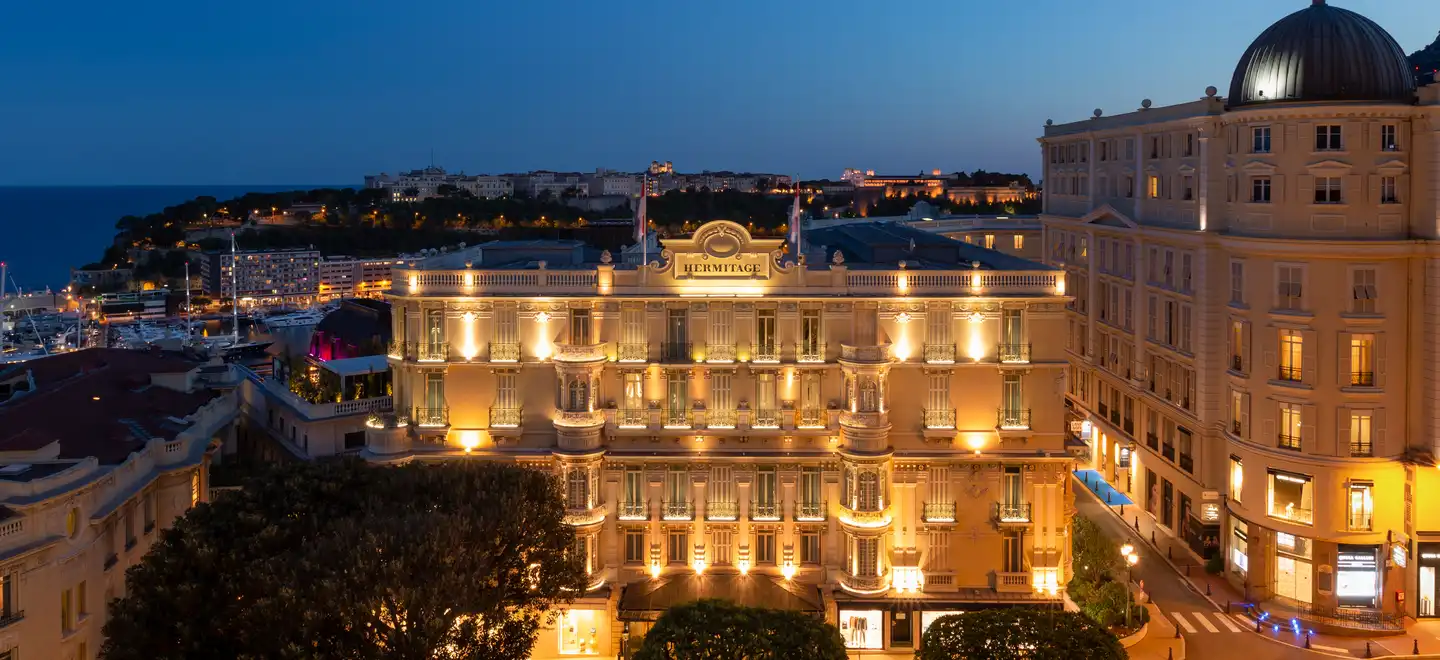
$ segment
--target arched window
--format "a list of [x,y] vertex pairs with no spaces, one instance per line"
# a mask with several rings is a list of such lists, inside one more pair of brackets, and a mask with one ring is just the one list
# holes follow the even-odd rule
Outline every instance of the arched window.
[[859,474],[857,486],[857,510],[868,511],[879,511],[879,477],[875,472],[866,470]]
[[879,408],[878,401],[878,387],[873,377],[862,377],[859,395],[859,412],[878,412]]
[[567,482],[567,504],[570,509],[589,509],[589,490],[590,482],[587,469],[579,467],[573,467],[568,469]]
[[568,390],[568,395],[567,410],[573,412],[585,412],[589,411],[589,387],[587,382],[580,377],[570,383]]

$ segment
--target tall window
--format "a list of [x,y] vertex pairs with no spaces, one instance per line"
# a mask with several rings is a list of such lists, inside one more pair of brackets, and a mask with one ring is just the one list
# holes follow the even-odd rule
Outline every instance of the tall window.
[[1380,148],[1384,151],[1394,151],[1398,150],[1397,128],[1396,124],[1385,124],[1381,126],[1381,133]]
[[1161,194],[1161,178],[1158,176],[1152,175],[1147,177],[1147,196],[1152,199],[1160,198]]
[[822,476],[819,468],[807,467],[802,470],[798,496],[801,503],[806,504],[818,505],[821,501],[822,495]]
[[571,309],[570,314],[570,344],[575,345],[593,345],[591,309]]
[[639,466],[627,466],[623,472],[622,491],[622,502],[628,505],[632,505],[631,510],[641,507],[645,501],[644,491],[645,487],[645,479],[643,471]]
[[778,422],[777,411],[778,407],[776,374],[772,371],[761,371],[756,374],[756,389],[755,418],[754,425],[760,427],[774,427]]
[[[995,240],[995,236],[992,234],[985,234],[984,239],[986,249],[994,249]],[[1074,191],[1078,193],[1078,189]]]
[[817,356],[821,353],[822,339],[821,317],[819,309],[806,309],[801,311],[801,356]]
[[821,563],[821,536],[818,531],[810,530],[801,530],[800,537],[799,557],[800,563],[810,565]]
[[1281,381],[1298,382],[1303,381],[1303,336],[1300,330],[1282,329],[1279,332],[1279,371],[1277,377]]
[[1230,324],[1230,343],[1231,351],[1229,369],[1241,373],[1246,373],[1248,347],[1246,339],[1248,334],[1246,322],[1234,318]]
[[1342,149],[1342,130],[1340,125],[1317,125],[1316,130],[1315,151],[1337,151]]
[[926,428],[953,428],[955,423],[953,411],[950,401],[950,372],[936,372],[928,375],[927,399],[924,414]]
[[1263,154],[1271,152],[1271,127],[1267,126],[1261,126],[1252,128],[1252,153]]
[[1270,203],[1272,199],[1272,179],[1268,176],[1257,176],[1251,178],[1252,189],[1249,201],[1252,203]]
[[733,532],[728,529],[715,529],[712,533],[712,540],[714,548],[714,561],[716,564],[725,565],[732,563],[732,544]]
[[584,466],[568,466],[566,470],[566,483],[567,507],[574,510],[586,510],[590,509],[591,477],[591,470]]
[[1377,286],[1377,271],[1373,268],[1355,268],[1352,272],[1352,299],[1351,312],[1358,314],[1374,314],[1376,310],[1376,301],[1378,297]]
[[1022,407],[1023,400],[1021,386],[1021,376],[1017,374],[1005,374],[1002,385],[1002,405],[1009,411],[1019,411]]
[[772,361],[778,359],[776,325],[776,310],[772,308],[761,308],[756,311],[756,354],[758,358]]
[[1368,531],[1372,530],[1373,508],[1372,482],[1349,482],[1347,489],[1347,519],[1348,529],[1354,531]]
[[707,338],[707,357],[714,358],[708,354],[718,348],[723,354],[729,351],[733,352],[734,340],[733,308],[727,303],[711,303],[709,311],[709,334]]
[[629,528],[625,530],[625,563],[644,563],[646,550],[645,543],[645,533],[643,528]]
[[1004,468],[1001,497],[1004,504],[1021,504],[1025,502],[1023,487],[1023,477],[1019,466],[1008,466]]
[[1376,385],[1374,359],[1375,335],[1371,334],[1351,334],[1350,339],[1349,354],[1350,372],[1348,376],[1349,385],[1353,387],[1372,387]]
[[950,541],[951,533],[947,530],[933,530],[927,533],[927,539],[929,547],[926,556],[926,563],[924,568],[925,572],[947,572],[953,569],[950,564]]
[[851,562],[853,574],[859,577],[874,577],[879,575],[879,538],[852,538],[851,543],[852,551]]
[[952,333],[951,313],[948,307],[944,308],[937,307],[928,310],[926,320],[926,344],[935,345],[946,345],[953,344]]
[[632,411],[643,411],[646,407],[644,396],[644,373],[639,371],[628,371],[623,373],[623,396],[622,409]]
[[1351,410],[1349,424],[1349,447],[1350,455],[1356,457],[1367,457],[1373,455],[1372,431],[1373,421],[1373,411],[1367,410]]
[[1394,176],[1382,176],[1380,182],[1380,197],[1379,202],[1382,204],[1399,204],[1397,184],[1397,178]]
[[[683,353],[687,350],[681,347],[688,345],[689,338],[688,331],[688,315],[686,309],[678,308],[670,308],[667,314],[666,340],[672,347],[676,347],[676,352]],[[689,355],[678,355],[673,357],[685,358]]]
[[[1024,240],[1024,236],[1019,234],[1013,235],[1013,246],[1014,250],[1018,251],[1023,250]],[[1103,178],[1102,183],[1103,185]]]
[[503,344],[514,344],[518,343],[517,311],[512,307],[497,307],[494,312],[494,333],[493,342]]
[[817,371],[804,371],[801,377],[801,409],[818,411],[822,408],[821,399],[821,381],[822,373]]
[[1303,285],[1304,269],[1299,266],[1279,265],[1277,269],[1277,308],[1288,310],[1301,310],[1303,302]]
[[1242,497],[1244,478],[1244,469],[1242,459],[1232,455],[1230,458],[1230,477],[1229,482],[1230,486],[1229,490],[1231,500],[1238,502],[1242,501]]
[[666,497],[668,501],[676,503],[689,502],[690,481],[688,472],[683,468],[672,468],[666,472]]
[[667,562],[671,564],[685,564],[689,563],[691,551],[688,530],[681,528],[667,529]]
[[682,414],[689,408],[689,390],[688,375],[683,371],[672,370],[666,372],[666,401],[667,411],[671,414]]
[[75,615],[73,599],[73,590],[66,589],[61,592],[61,602],[60,600],[61,613],[62,633],[73,630],[75,626]]
[[445,407],[444,374],[440,373],[426,373],[425,406],[432,411],[439,411]]
[[713,426],[734,426],[735,408],[731,386],[733,376],[732,372],[717,369],[712,372],[711,379],[711,391],[710,412],[714,419]]
[[726,465],[713,465],[711,469],[709,489],[710,503],[735,503],[735,489],[733,477],[733,467]]
[[755,477],[754,499],[756,504],[762,507],[774,507],[777,502],[777,474],[775,466],[765,466],[757,469]]
[[628,302],[623,305],[621,315],[621,339],[619,349],[619,361],[642,362],[647,359],[648,351],[645,326],[646,318],[644,303]]
[[1003,309],[1002,314],[1002,339],[1005,344],[1014,346],[1024,343],[1024,330],[1022,309]]
[[756,532],[756,537],[755,560],[757,564],[763,564],[774,565],[776,562],[776,532],[772,529],[763,529]]
[[1243,305],[1245,301],[1244,290],[1244,275],[1245,267],[1244,262],[1238,261],[1230,261],[1230,304]]
[[1232,433],[1238,437],[1249,439],[1249,393],[1232,390],[1231,395],[1230,413],[1231,429]]
[[1343,202],[1343,181],[1341,177],[1315,177],[1314,203],[1319,204],[1338,204]]
[[1002,572],[1010,573],[1023,572],[1024,568],[1022,538],[1020,534],[1012,532],[1005,532],[1002,538]]
[[1300,406],[1289,403],[1279,403],[1278,407],[1279,417],[1279,431],[1277,442],[1279,448],[1295,451],[1301,450],[1302,414]]
[[16,577],[16,573],[8,573],[0,577],[0,618],[8,618],[20,612],[16,598],[17,592]]

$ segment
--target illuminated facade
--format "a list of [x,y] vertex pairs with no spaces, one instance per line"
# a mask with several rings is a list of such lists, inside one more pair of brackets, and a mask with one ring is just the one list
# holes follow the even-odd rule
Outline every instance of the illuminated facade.
[[[1045,168],[1045,246],[1048,262],[1065,270],[1070,294],[1067,395],[1075,413],[1072,428],[1089,443],[1091,464],[1199,554],[1223,553],[1228,578],[1249,597],[1329,620],[1394,625],[1400,615],[1434,616],[1440,531],[1440,514],[1415,505],[1438,488],[1434,463],[1439,320],[1432,311],[1440,305],[1440,200],[1434,195],[1440,87],[1415,88],[1402,52],[1382,29],[1357,15],[1318,1],[1267,30],[1237,67],[1229,99],[1210,88],[1201,100],[1118,115],[1047,126],[1041,142]],[[1331,45],[1328,34],[1349,34]],[[1435,566],[1414,559],[1429,553]]]
[[1058,270],[895,224],[836,227],[806,233],[816,257],[801,265],[782,255],[780,240],[753,238],[739,225],[719,220],[700,227],[691,238],[667,240],[651,265],[621,264],[576,242],[493,243],[396,269],[392,295],[394,396],[403,424],[369,430],[364,456],[381,463],[415,460],[503,460],[557,471],[594,586],[538,642],[536,657],[624,654],[664,606],[706,593],[745,600],[767,592],[825,612],[853,648],[889,649],[906,658],[936,613],[999,605],[1054,605],[1069,576],[1070,458],[1064,449],[1062,390],[1065,290]]
[[[244,302],[310,302],[318,295],[321,278],[321,257],[318,251],[310,249],[282,249],[274,250],[241,251],[232,256],[229,252],[216,251],[201,253],[201,274],[204,292],[208,295],[226,298],[233,296],[238,285],[239,298]],[[232,264],[238,264],[238,275],[232,276]]]

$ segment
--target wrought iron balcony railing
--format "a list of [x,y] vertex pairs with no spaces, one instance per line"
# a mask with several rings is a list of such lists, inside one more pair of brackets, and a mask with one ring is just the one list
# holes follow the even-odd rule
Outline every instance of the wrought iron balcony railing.
[[691,410],[686,408],[667,408],[662,410],[664,426],[667,428],[691,428],[692,424],[691,417]]
[[690,342],[666,342],[661,344],[661,359],[665,362],[669,362],[692,363],[694,360]]
[[888,589],[890,582],[888,569],[879,575],[874,576],[856,575],[852,574],[847,571],[841,573],[839,580],[843,588],[855,592],[872,593]]
[[520,426],[522,417],[522,409],[517,407],[502,407],[496,406],[490,408],[490,426],[496,428],[516,428]]
[[662,516],[664,520],[671,521],[677,521],[694,520],[694,504],[688,501],[673,501],[667,500],[662,502]]
[[924,504],[922,515],[925,522],[954,522],[956,519],[956,504],[953,502],[928,502]]
[[448,426],[448,407],[432,407],[416,408],[411,418],[419,427],[441,427]]
[[1000,362],[1005,363],[1029,363],[1031,360],[1031,345],[1028,343],[1002,343],[998,345],[998,354]]
[[1350,385],[1356,387],[1374,387],[1376,382],[1375,379],[1375,373],[1372,371],[1352,371],[1350,375]]
[[736,427],[738,416],[737,411],[733,410],[708,410],[706,413],[706,426],[710,428],[730,429]]
[[735,344],[707,344],[705,350],[705,359],[707,363],[732,363],[736,361],[737,351]]
[[771,408],[761,408],[751,410],[751,427],[758,429],[774,429],[779,428],[780,416],[778,410]]
[[418,344],[416,352],[416,359],[421,362],[443,362],[448,360],[448,343],[444,342],[427,342]]
[[1031,428],[1031,409],[1005,408],[1000,408],[997,412],[997,427],[1003,430],[1027,430]]
[[928,429],[951,429],[955,428],[956,420],[956,414],[954,409],[942,409],[926,408],[924,411],[924,426]]
[[1032,506],[1028,503],[1012,503],[1000,502],[994,504],[992,514],[995,521],[1002,523],[1030,523],[1032,519],[1031,514]]
[[827,513],[827,506],[825,502],[821,501],[801,501],[794,504],[793,519],[798,522],[817,521],[822,521],[826,519]]
[[620,362],[647,362],[649,346],[643,343],[620,343],[617,347],[617,360]]
[[618,410],[617,417],[617,425],[622,428],[647,428],[649,421],[649,410],[641,408],[624,408]]
[[766,502],[752,501],[750,511],[750,519],[756,521],[777,521],[782,519],[779,504],[772,500]]
[[802,342],[798,345],[797,356],[797,361],[804,363],[816,363],[825,361],[825,344],[822,342]]
[[619,503],[618,506],[617,516],[619,520],[628,520],[632,521],[649,519],[649,511],[648,502],[642,501],[638,501],[626,500]]
[[733,501],[711,501],[707,502],[705,516],[707,520],[716,521],[733,521],[738,519],[739,512],[738,503]]
[[821,428],[825,426],[825,410],[818,408],[802,408],[797,412],[798,421],[797,426],[804,428]]
[[757,363],[778,363],[780,360],[780,354],[777,346],[774,342],[755,344],[752,358],[752,362]]
[[925,362],[933,364],[953,364],[956,359],[956,347],[954,343],[938,344],[932,344],[928,343],[923,345],[923,357]]
[[511,342],[492,342],[489,348],[491,362],[519,362],[521,354],[521,348],[519,343]]

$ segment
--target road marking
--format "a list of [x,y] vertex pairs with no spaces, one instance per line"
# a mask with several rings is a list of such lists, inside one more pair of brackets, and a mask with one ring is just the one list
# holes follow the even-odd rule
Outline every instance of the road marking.
[[1317,644],[1312,641],[1311,646],[1312,648],[1317,649],[1347,654],[1351,653],[1348,649],[1334,647]]
[[1188,633],[1194,634],[1198,632],[1190,623],[1186,621],[1180,613],[1176,612],[1172,612],[1171,615],[1174,619],[1176,623]]
[[1204,613],[1193,613],[1198,622],[1211,633],[1218,633],[1219,631],[1216,627],[1209,622],[1208,618],[1204,616]]
[[1231,633],[1242,632],[1231,620],[1229,616],[1217,613],[1216,617],[1224,627],[1225,626]]

